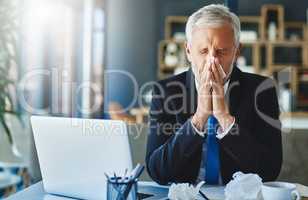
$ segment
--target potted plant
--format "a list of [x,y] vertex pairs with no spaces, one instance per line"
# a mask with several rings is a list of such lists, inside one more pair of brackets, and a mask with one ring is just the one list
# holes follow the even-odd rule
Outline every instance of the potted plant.
[[0,126],[2,126],[2,129],[7,136],[9,142],[12,148],[13,153],[17,156],[20,156],[15,144],[13,138],[6,116],[8,114],[17,116],[20,120],[21,117],[16,111],[13,101],[12,95],[15,91],[15,82],[11,75],[13,75],[12,70],[17,67],[17,29],[18,25],[17,20],[17,10],[16,1],[5,0],[0,2]]
[[14,82],[8,78],[7,73],[6,74],[7,69],[2,68],[1,63],[0,66],[0,114],[0,125],[1,123],[3,129],[7,136],[9,142],[12,148],[13,153],[18,156],[20,156],[13,139],[12,134],[5,117],[6,114],[11,114],[16,116],[20,119],[20,115],[13,109],[13,104],[11,96],[8,90],[8,88],[10,84],[14,84]]

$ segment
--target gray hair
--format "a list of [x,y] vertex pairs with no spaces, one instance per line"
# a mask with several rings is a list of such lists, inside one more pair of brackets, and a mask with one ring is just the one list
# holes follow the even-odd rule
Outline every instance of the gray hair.
[[229,8],[221,4],[210,4],[212,5],[205,6],[195,12],[189,17],[187,22],[186,25],[186,31],[185,29],[186,34],[187,42],[191,43],[193,27],[194,28],[197,26],[214,27],[218,27],[226,23],[230,23],[233,29],[234,35],[234,40],[236,45],[238,45],[240,40],[240,30],[241,32],[240,22],[239,18],[233,13],[229,10]]

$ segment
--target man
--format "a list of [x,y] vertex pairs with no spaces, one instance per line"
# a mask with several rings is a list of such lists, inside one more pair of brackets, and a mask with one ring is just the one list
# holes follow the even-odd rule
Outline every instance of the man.
[[186,25],[186,53],[192,68],[186,72],[158,82],[153,88],[153,96],[150,113],[150,131],[148,139],[146,158],[147,170],[152,179],[161,184],[167,184],[171,182],[184,182],[195,183],[203,180],[210,184],[225,184],[229,182],[235,172],[240,171],[247,173],[256,173],[265,181],[275,180],[279,174],[282,161],[281,126],[279,119],[279,109],[276,92],[272,79],[257,75],[241,72],[234,64],[239,55],[240,47],[239,37],[240,33],[240,23],[238,17],[222,5],[210,5],[202,8],[190,16]]

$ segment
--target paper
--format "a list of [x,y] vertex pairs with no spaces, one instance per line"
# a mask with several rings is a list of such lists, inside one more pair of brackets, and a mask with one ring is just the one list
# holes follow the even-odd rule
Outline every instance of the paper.
[[172,184],[169,189],[168,198],[172,200],[194,200],[198,197],[199,191],[201,187],[204,183],[204,181],[201,181],[195,188],[193,185],[186,183],[175,184],[175,183]]
[[258,200],[262,198],[261,191],[262,183],[262,179],[256,174],[251,173],[245,174],[241,172],[237,172],[233,174],[233,180],[230,181],[226,186],[225,191],[225,195],[227,200],[239,200],[237,199],[246,200]]

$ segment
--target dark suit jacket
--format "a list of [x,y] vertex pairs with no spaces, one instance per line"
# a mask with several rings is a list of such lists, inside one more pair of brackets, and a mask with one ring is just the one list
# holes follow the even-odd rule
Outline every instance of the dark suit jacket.
[[[275,180],[279,174],[282,162],[281,124],[279,120],[279,106],[275,88],[272,79],[253,74],[245,73],[234,67],[232,73],[226,97],[229,106],[230,114],[235,117],[235,123],[230,132],[223,138],[219,141],[221,173],[222,179],[224,184],[228,183],[232,178],[233,173],[240,171],[247,173],[256,173],[265,181]],[[150,112],[150,132],[148,137],[146,157],[147,170],[152,179],[161,184],[167,184],[171,182],[186,182],[195,183],[199,172],[202,154],[202,146],[204,139],[195,132],[190,122],[191,116],[195,113],[197,106],[197,94],[194,81],[194,76],[191,70],[156,83],[153,88],[153,97]]]

